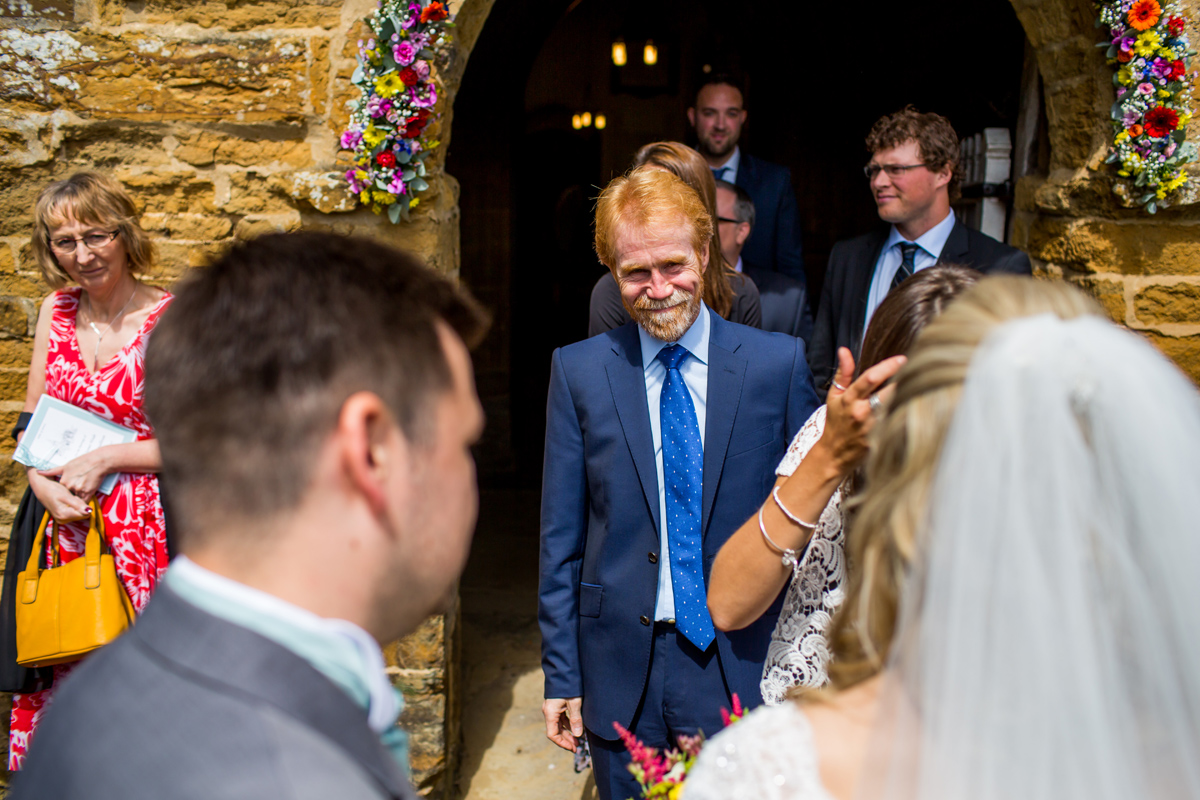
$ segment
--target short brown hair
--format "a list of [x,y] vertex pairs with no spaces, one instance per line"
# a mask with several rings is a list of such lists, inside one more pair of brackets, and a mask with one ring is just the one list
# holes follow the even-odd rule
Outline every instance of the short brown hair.
[[633,226],[645,228],[657,225],[681,222],[689,228],[692,246],[697,254],[712,241],[714,224],[705,205],[696,191],[673,173],[657,169],[638,168],[610,182],[598,198],[596,214],[595,249],[600,260],[611,270],[617,269],[619,256],[616,250],[616,241],[622,229]]
[[50,229],[62,224],[69,216],[81,223],[116,229],[126,250],[130,272],[144,275],[154,263],[155,250],[148,234],[140,227],[136,210],[130,195],[120,183],[108,176],[97,172],[83,171],[49,185],[40,193],[35,205],[33,234],[31,242],[35,258],[44,279],[51,289],[60,289],[71,280],[50,250]]
[[983,276],[975,270],[958,265],[940,264],[919,271],[886,296],[871,317],[863,342],[857,367],[859,374],[866,369],[890,357],[907,353],[922,330],[945,309],[952,300],[973,286]]
[[478,343],[487,327],[481,307],[448,279],[424,267],[412,256],[372,241],[322,233],[268,234],[234,246],[221,259],[186,278],[149,340],[146,359],[146,408],[160,442],[165,483],[169,488],[175,529],[186,544],[217,522],[259,518],[297,506],[307,486],[321,443],[336,426],[342,403],[355,392],[372,391],[385,401],[409,441],[422,442],[429,436],[431,399],[453,382],[437,328],[444,322],[470,347]]
[[951,178],[948,189],[951,202],[957,201],[961,195],[960,188],[961,176],[959,139],[948,119],[933,112],[922,113],[910,104],[896,113],[880,118],[874,125],[866,137],[866,146],[869,153],[873,154],[913,141],[917,143],[922,161],[931,171],[938,172],[948,165],[951,169]]

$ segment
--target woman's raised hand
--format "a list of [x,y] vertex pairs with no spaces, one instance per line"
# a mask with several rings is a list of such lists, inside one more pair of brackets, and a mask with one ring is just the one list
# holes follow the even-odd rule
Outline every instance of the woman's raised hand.
[[855,381],[853,377],[855,368],[854,359],[849,349],[842,346],[838,351],[839,366],[827,395],[827,413],[823,435],[817,445],[825,448],[844,475],[849,475],[861,463],[867,452],[869,434],[878,416],[874,407],[882,407],[894,391],[891,387],[880,389],[907,362],[904,355],[893,356],[867,369]]

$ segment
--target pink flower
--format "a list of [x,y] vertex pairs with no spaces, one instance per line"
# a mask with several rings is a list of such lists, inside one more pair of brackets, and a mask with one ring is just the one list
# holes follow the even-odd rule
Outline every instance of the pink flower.
[[427,61],[418,59],[412,65],[412,67],[422,81],[428,80],[430,73],[430,66]]
[[385,116],[392,106],[392,100],[375,95],[368,100],[366,107],[367,112],[371,117],[376,118]]
[[408,66],[416,59],[417,49],[410,41],[402,41],[393,48],[393,55],[396,62],[402,66]]
[[409,4],[407,14],[404,15],[401,23],[403,28],[408,29],[412,28],[419,20],[421,12],[420,6],[416,4]]
[[388,191],[396,195],[401,195],[406,193],[406,185],[399,175],[396,175],[388,186]]
[[345,177],[349,184],[351,190],[354,194],[358,194],[362,192],[366,185],[359,181],[356,176],[357,168],[351,168],[345,173]]
[[1148,82],[1143,82],[1136,87],[1136,92],[1141,95],[1146,96],[1152,95],[1154,92],[1154,87]]
[[340,142],[342,149],[352,150],[358,147],[362,140],[362,131],[355,129],[347,129],[341,136]]
[[412,104],[418,108],[429,108],[436,104],[438,97],[435,86],[431,83],[425,83],[417,87],[413,87],[410,91],[410,96]]

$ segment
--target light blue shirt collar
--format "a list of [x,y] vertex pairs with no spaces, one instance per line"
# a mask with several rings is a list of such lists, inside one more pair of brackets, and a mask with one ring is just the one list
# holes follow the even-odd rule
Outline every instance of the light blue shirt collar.
[[[704,364],[708,365],[711,324],[707,307],[701,300],[700,312],[693,323],[678,341],[690,354]],[[644,370],[654,362],[659,352],[670,343],[655,338],[638,324],[638,329]]]
[[378,734],[397,760],[408,771],[407,736],[394,725],[403,708],[403,696],[391,686],[379,643],[362,628],[346,620],[324,618],[269,594],[237,582],[199,566],[184,556],[179,556],[172,563],[164,579],[170,588],[184,600],[213,615],[262,635],[296,654],[349,695],[354,702],[367,710],[368,726]]
[[[945,219],[916,239],[913,243],[916,244],[935,259],[940,258],[942,251],[955,223],[955,216],[952,210]],[[884,251],[908,240],[900,234],[895,225],[892,225],[884,246]]]
[[740,162],[740,146],[735,146],[727,162],[718,167],[712,169],[725,169],[726,171],[723,175],[722,179],[730,183],[736,183]]

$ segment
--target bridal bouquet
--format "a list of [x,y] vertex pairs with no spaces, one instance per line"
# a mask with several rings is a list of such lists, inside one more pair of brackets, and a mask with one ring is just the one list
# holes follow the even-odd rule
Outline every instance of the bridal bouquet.
[[368,21],[374,38],[359,42],[358,64],[351,81],[361,90],[361,98],[353,103],[349,123],[340,140],[341,149],[354,151],[354,165],[344,176],[360,203],[378,213],[386,211],[392,224],[408,218],[409,210],[419,204],[418,194],[428,188],[424,160],[439,143],[425,134],[439,96],[431,69],[438,52],[446,47],[451,39],[445,28],[453,26],[443,0],[381,0],[377,11]]
[[1192,54],[1186,31],[1186,21],[1173,2],[1154,0],[1098,0],[1098,26],[1108,26],[1109,40],[1096,46],[1106,48],[1107,62],[1115,68],[1116,101],[1111,108],[1113,139],[1108,162],[1118,164],[1118,176],[1131,179],[1138,192],[1133,198],[1151,214],[1167,204],[1166,199],[1189,180],[1182,168],[1197,157],[1196,147],[1186,141],[1186,127],[1192,115],[1189,100],[1193,82],[1188,67]]
[[[703,732],[694,737],[678,736],[679,749],[669,749],[662,753],[645,745],[619,723],[614,722],[614,726],[632,757],[628,769],[642,787],[642,798],[657,800],[679,800],[688,773],[696,759],[704,742]],[[736,694],[732,698],[733,711],[721,708],[723,722],[726,727],[742,718],[745,713]]]

